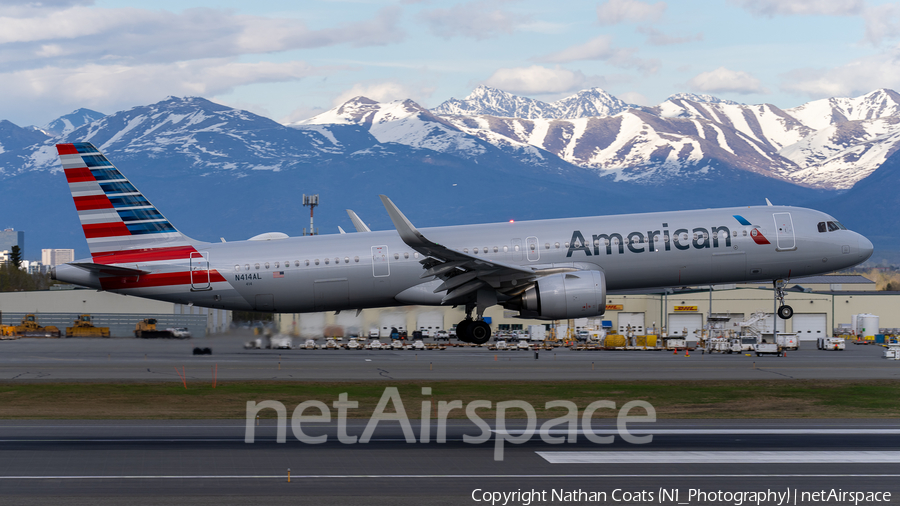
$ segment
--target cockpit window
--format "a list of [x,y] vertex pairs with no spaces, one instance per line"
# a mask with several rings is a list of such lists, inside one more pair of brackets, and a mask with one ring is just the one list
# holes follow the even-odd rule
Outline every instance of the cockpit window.
[[836,223],[831,221],[828,221],[827,224],[829,233],[831,231],[835,231],[840,229]]
[[823,233],[827,231],[825,222],[819,222],[817,225],[818,231],[819,233]]
[[835,224],[840,228],[838,229],[845,230],[849,230],[846,227],[839,222],[835,222]]

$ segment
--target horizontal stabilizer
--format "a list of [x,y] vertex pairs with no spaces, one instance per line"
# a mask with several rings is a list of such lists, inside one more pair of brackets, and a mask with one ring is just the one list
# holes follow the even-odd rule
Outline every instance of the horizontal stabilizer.
[[137,276],[149,273],[149,272],[138,269],[91,263],[70,263],[66,265],[74,266],[102,276]]

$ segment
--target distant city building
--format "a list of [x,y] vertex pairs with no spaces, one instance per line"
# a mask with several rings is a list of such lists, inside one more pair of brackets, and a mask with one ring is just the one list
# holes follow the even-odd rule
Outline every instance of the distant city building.
[[9,261],[9,251],[7,250],[0,250],[0,265],[5,264]]
[[24,260],[21,264],[20,269],[25,271],[31,274],[38,274],[43,272],[43,266],[42,262],[38,261],[30,261]]
[[48,268],[74,261],[74,249],[42,249],[42,263],[44,267]]
[[13,246],[18,246],[23,258],[25,254],[25,248],[24,231],[16,231],[11,228],[0,231],[0,251],[6,250],[7,252],[12,251]]

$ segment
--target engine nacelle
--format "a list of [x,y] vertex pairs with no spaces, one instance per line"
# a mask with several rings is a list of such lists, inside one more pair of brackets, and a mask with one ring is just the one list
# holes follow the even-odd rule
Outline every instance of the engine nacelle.
[[605,313],[606,301],[606,286],[604,272],[591,270],[550,275],[537,280],[534,285],[525,291],[521,299],[520,316],[547,319],[567,319],[599,316]]

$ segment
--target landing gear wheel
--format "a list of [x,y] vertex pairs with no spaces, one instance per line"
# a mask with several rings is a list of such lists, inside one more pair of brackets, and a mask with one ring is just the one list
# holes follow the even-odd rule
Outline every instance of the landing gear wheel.
[[472,322],[474,321],[466,319],[468,320],[463,320],[457,324],[456,330],[456,334],[459,341],[470,343],[468,330]]
[[477,320],[470,323],[467,329],[469,340],[469,342],[480,345],[489,341],[491,334],[490,325],[481,320]]
[[778,316],[782,319],[786,320],[791,318],[793,314],[793,310],[790,306],[786,305],[782,305],[778,310]]

